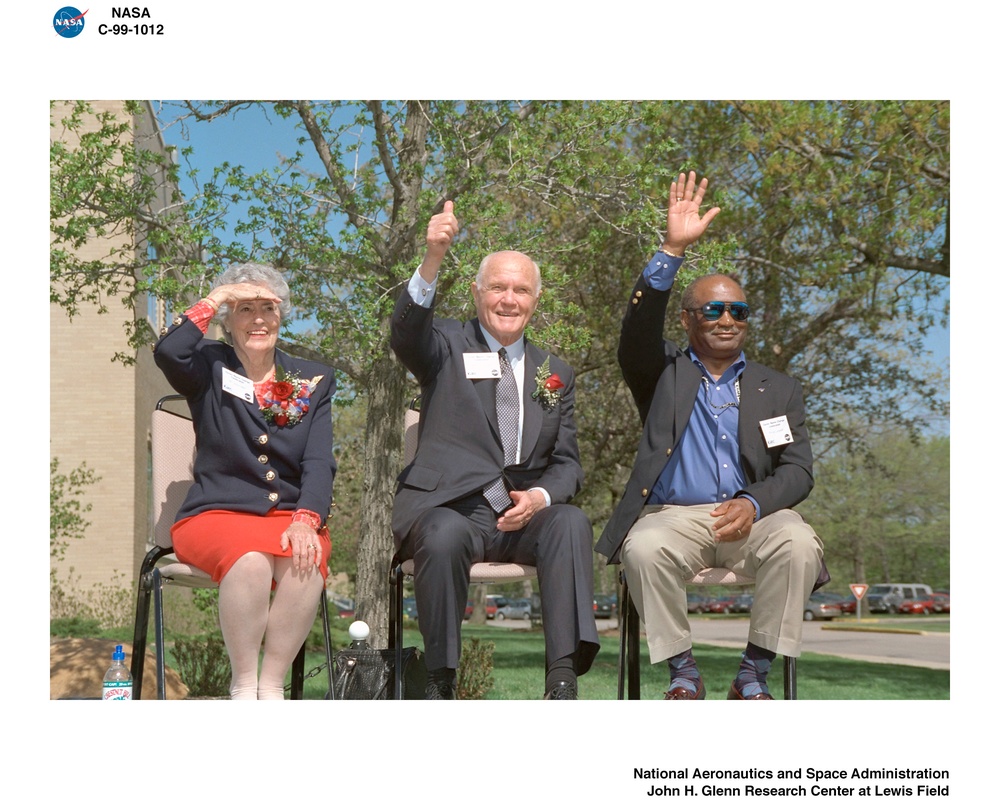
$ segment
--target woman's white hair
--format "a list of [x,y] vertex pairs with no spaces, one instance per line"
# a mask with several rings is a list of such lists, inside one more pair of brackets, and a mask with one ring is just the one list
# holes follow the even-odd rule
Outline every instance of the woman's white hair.
[[[213,286],[244,283],[263,284],[280,299],[279,310],[280,316],[283,321],[290,315],[292,307],[289,286],[280,272],[272,267],[267,265],[249,262],[233,265],[226,269],[214,282]],[[227,304],[222,304],[216,315],[216,321],[226,330],[225,322],[230,310]]]

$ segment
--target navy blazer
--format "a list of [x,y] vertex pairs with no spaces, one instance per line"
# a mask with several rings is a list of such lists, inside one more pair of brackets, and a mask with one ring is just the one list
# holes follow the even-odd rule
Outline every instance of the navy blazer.
[[307,413],[293,426],[280,427],[265,418],[255,398],[250,403],[222,390],[223,368],[247,376],[233,348],[225,343],[205,338],[196,325],[183,316],[157,342],[153,357],[173,388],[187,399],[196,433],[195,480],[177,516],[178,520],[215,508],[263,515],[273,509],[287,510],[306,509],[315,512],[325,522],[331,507],[335,465],[330,404],[335,386],[333,369],[327,366],[275,352],[276,365],[307,380],[319,375],[323,377],[313,389]]
[[[643,428],[631,477],[595,548],[613,563],[618,563],[621,544],[642,510],[655,483],[676,448],[690,418],[701,383],[702,373],[685,351],[672,341],[661,339],[670,291],[651,289],[642,276],[634,288],[623,322],[618,354],[622,372],[638,408]],[[741,393],[739,416],[740,463],[749,484],[740,491],[749,494],[759,503],[761,516],[798,504],[809,494],[813,485],[811,448],[805,420],[805,409],[801,386],[795,379],[755,362],[748,361],[740,379]],[[786,415],[793,438],[791,444],[767,448],[759,422]]]
[[[391,346],[396,355],[420,383],[422,393],[418,448],[413,461],[400,473],[391,524],[398,549],[418,517],[428,509],[443,505],[478,491],[502,475],[513,489],[545,488],[553,504],[569,502],[582,486],[583,474],[576,437],[574,371],[566,362],[526,341],[523,395],[524,413],[520,464],[505,466],[496,413],[496,380],[466,378],[464,352],[490,352],[478,321],[435,320],[433,310],[417,305],[404,287],[391,320]],[[559,401],[551,408],[531,396],[536,389],[536,371],[548,357],[550,374],[558,376],[564,384]]]

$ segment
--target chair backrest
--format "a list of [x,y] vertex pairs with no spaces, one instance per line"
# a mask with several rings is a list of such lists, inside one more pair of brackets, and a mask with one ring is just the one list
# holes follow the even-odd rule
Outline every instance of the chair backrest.
[[154,514],[153,531],[154,544],[163,547],[172,547],[170,531],[177,513],[193,482],[193,470],[195,451],[195,434],[192,421],[188,418],[163,407],[166,400],[180,399],[178,395],[160,399],[152,415],[151,427],[152,477],[152,491],[151,506]]
[[723,567],[709,567],[701,570],[687,582],[692,585],[711,586],[736,586],[753,585],[757,581],[754,577],[743,575]]

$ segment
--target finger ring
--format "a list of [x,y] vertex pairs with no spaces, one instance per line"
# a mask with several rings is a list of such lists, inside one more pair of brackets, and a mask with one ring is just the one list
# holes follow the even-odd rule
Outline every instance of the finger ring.
[[737,531],[738,535],[742,535],[742,529],[740,528],[739,527]]
[[316,545],[312,544],[309,544],[307,548],[307,549],[314,550],[316,549]]

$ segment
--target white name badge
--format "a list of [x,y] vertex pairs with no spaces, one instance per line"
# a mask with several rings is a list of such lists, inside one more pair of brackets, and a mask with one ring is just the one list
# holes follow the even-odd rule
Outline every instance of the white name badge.
[[783,415],[782,416],[764,420],[759,423],[765,439],[766,445],[770,448],[791,443],[793,439],[787,419],[787,416]]
[[495,352],[482,353],[475,352],[463,354],[466,377],[470,379],[499,379],[500,375],[499,355]]
[[242,399],[249,403],[253,401],[253,382],[248,378],[223,367],[223,391]]

